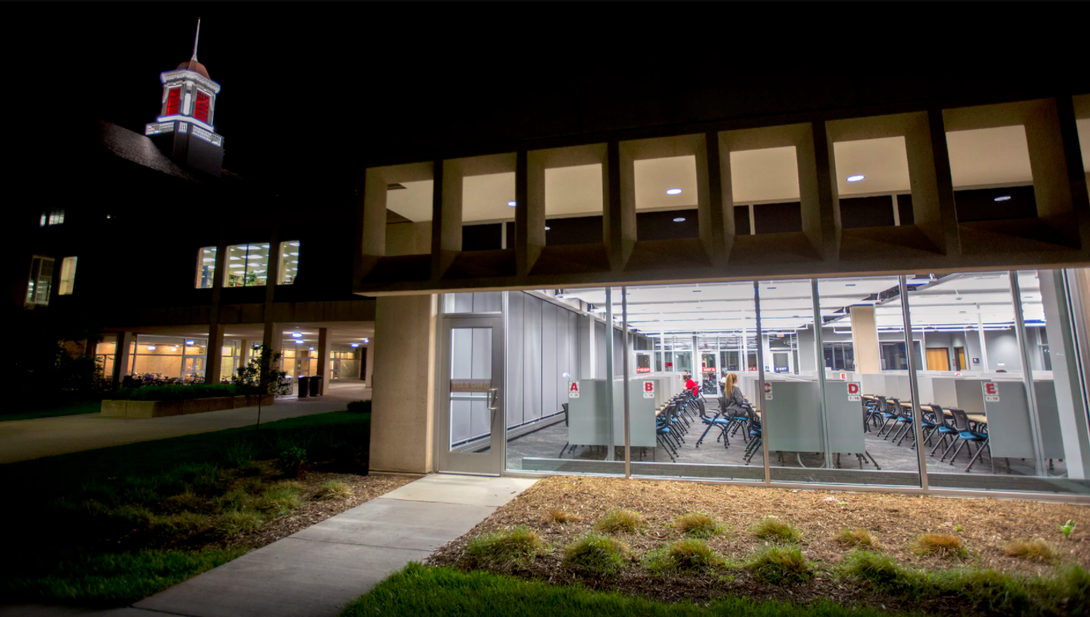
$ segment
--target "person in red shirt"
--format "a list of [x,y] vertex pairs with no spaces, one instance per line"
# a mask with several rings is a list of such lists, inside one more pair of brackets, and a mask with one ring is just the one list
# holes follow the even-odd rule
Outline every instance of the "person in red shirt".
[[683,374],[683,379],[685,379],[685,389],[690,391],[693,397],[699,396],[699,386],[688,372]]

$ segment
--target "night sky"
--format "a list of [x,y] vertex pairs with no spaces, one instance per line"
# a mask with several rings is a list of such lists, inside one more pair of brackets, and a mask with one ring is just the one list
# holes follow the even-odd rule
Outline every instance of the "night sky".
[[7,101],[5,117],[21,119],[7,130],[23,136],[17,146],[54,158],[76,123],[101,118],[138,132],[158,114],[161,91],[158,75],[189,59],[198,15],[202,20],[199,60],[222,87],[214,124],[226,141],[225,167],[244,175],[305,184],[323,176],[344,177],[357,161],[444,144],[472,143],[483,131],[507,139],[582,132],[648,100],[655,113],[685,115],[700,88],[714,82],[721,96],[754,97],[796,77],[826,76],[822,88],[896,89],[898,81],[911,75],[937,83],[976,79],[984,84],[1023,79],[1047,81],[1056,69],[1082,71],[1081,35],[1073,30],[1086,20],[1086,5],[1057,5],[1042,11],[1022,5],[843,5],[822,9],[806,5],[776,5],[760,11],[749,5],[638,5],[226,4],[91,4],[5,5],[5,73],[21,94]]

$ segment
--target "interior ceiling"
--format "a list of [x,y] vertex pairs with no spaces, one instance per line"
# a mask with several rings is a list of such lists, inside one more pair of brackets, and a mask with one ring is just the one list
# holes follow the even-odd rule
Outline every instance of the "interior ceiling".
[[[958,189],[980,186],[1014,185],[1032,183],[1026,136],[1022,126],[947,132],[953,184]],[[909,192],[910,188],[905,141],[903,136],[833,143],[840,197]],[[794,146],[733,152],[730,156],[733,201],[737,204],[782,202],[799,199],[798,170]],[[634,161],[635,205],[640,211],[695,208],[697,203],[696,158],[692,155]],[[594,164],[545,170],[546,214],[549,218],[602,214],[602,188],[601,165]],[[515,209],[506,205],[515,199],[515,174],[511,172],[465,178],[463,185],[463,220],[468,223],[513,221]],[[388,191],[387,209],[415,222],[431,221],[433,181],[401,182],[405,189]],[[1090,173],[1090,118],[1078,121],[1084,165]],[[863,181],[848,183],[847,176],[864,175]],[[666,195],[667,189],[682,188],[680,195]]]
[[[323,322],[321,323],[303,323],[283,324],[285,346],[289,340],[295,340],[291,333],[298,332],[303,336],[299,339],[310,345],[318,345],[319,328],[326,327],[330,344],[339,345],[348,345],[352,343],[363,343],[362,338],[374,339],[374,322]],[[125,328],[125,331],[136,332],[141,342],[173,343],[179,338],[208,339],[207,329],[191,326],[164,326],[140,328]],[[263,324],[258,324],[226,325],[224,339],[260,343],[263,336]]]
[[[756,330],[753,286],[751,282],[714,284],[691,284],[629,287],[627,299],[629,324],[647,334]],[[985,324],[1011,324],[1014,318],[1008,275],[1004,273],[976,273],[941,278],[928,284],[920,278],[910,291],[910,311],[913,327],[958,328],[977,325],[978,317]],[[850,319],[846,314],[851,305],[875,305],[876,321],[881,329],[903,328],[900,299],[875,302],[872,296],[898,287],[898,277],[867,277],[819,280],[820,313],[825,317],[844,316],[826,323],[825,329],[850,330]],[[813,325],[813,305],[810,280],[760,281],[760,295],[762,330],[771,332],[804,329]],[[1021,271],[1019,275],[1025,321],[1041,321],[1044,317],[1036,271]],[[595,312],[605,312],[605,288],[564,289],[564,299],[577,299],[595,306]],[[621,310],[620,287],[615,287],[613,297],[615,319],[619,319]]]

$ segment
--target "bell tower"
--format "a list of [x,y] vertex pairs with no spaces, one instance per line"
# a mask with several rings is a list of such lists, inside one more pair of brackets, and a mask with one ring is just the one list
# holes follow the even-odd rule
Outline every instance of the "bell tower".
[[216,176],[221,175],[223,156],[223,137],[215,132],[213,121],[216,101],[221,88],[219,84],[211,80],[205,66],[197,61],[200,21],[198,21],[192,56],[173,70],[161,73],[160,77],[163,87],[160,113],[154,123],[145,124],[145,135],[150,137],[163,152],[180,164]]

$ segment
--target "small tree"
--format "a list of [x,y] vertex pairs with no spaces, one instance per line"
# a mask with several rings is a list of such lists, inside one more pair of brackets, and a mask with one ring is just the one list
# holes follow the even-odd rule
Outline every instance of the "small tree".
[[236,390],[245,394],[253,394],[258,396],[258,410],[257,427],[260,426],[262,399],[267,394],[279,395],[287,393],[289,387],[286,378],[286,372],[279,370],[279,361],[282,354],[263,345],[259,345],[253,349],[249,363],[245,367],[239,368],[233,380]]

